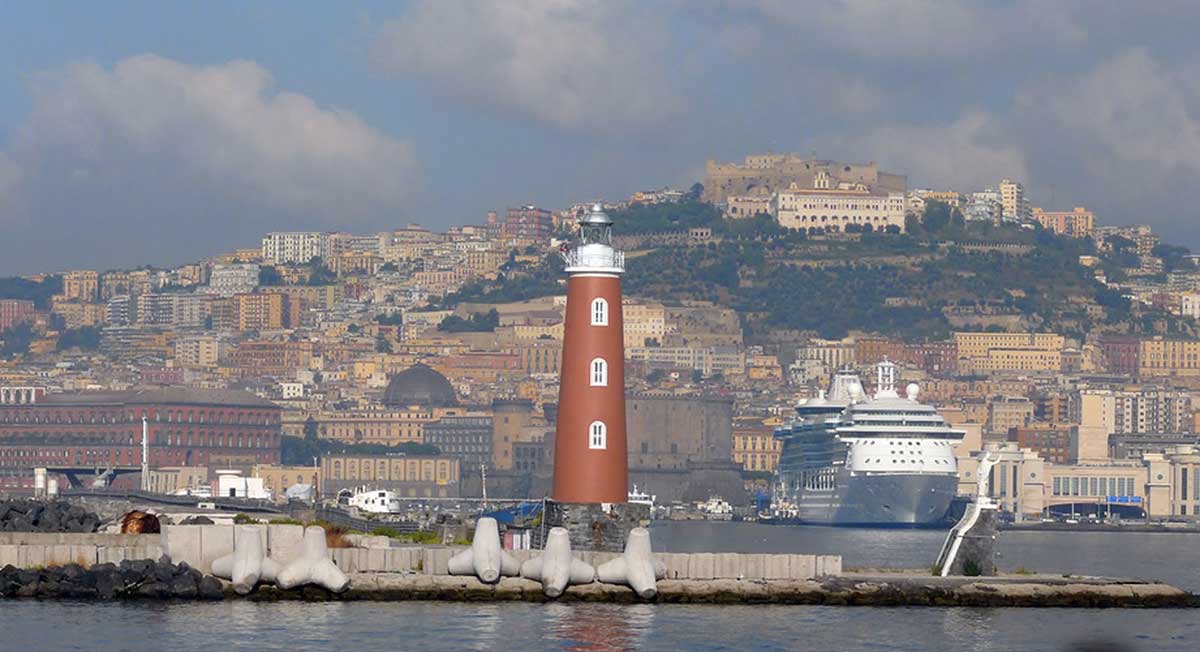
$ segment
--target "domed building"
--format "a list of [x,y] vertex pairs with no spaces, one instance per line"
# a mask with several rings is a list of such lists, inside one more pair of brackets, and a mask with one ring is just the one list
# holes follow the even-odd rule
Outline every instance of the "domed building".
[[454,406],[458,404],[455,391],[448,379],[437,371],[423,364],[417,364],[391,377],[383,396],[382,401],[385,406],[392,408],[406,408],[411,406],[434,407]]

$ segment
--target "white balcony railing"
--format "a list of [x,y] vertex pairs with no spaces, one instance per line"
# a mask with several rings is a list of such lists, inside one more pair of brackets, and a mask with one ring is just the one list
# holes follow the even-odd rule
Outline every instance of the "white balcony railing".
[[561,253],[562,258],[568,270],[584,268],[590,268],[600,270],[614,270],[620,272],[624,272],[624,252],[617,251],[608,246],[586,245],[582,247],[570,249]]

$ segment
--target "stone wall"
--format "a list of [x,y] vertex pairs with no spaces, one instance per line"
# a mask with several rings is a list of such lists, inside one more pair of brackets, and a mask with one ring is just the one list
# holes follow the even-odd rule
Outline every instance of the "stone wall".
[[563,527],[568,530],[572,549],[579,551],[598,551],[619,552],[623,551],[628,533],[634,528],[642,526],[649,522],[649,506],[626,503],[603,504],[565,503],[546,500],[542,527],[534,530],[534,547],[542,547],[541,537],[553,527]]

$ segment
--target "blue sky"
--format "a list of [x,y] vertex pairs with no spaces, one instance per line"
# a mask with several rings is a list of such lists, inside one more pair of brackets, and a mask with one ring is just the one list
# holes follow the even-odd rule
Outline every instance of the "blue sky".
[[1200,87],[1193,75],[1199,49],[1189,31],[1200,11],[1190,3],[998,2],[828,0],[818,3],[766,0],[695,1],[542,0],[514,3],[442,0],[401,3],[14,3],[0,23],[0,223],[0,273],[179,263],[256,242],[258,234],[271,229],[314,228],[369,232],[415,221],[434,228],[479,221],[487,210],[528,202],[551,206],[701,180],[705,158],[730,160],[768,149],[879,163],[908,176],[913,186],[972,190],[1011,177],[1024,181],[1033,204],[1059,209],[1086,204],[1106,223],[1147,222],[1176,242],[1200,245],[1188,191],[1200,170]]

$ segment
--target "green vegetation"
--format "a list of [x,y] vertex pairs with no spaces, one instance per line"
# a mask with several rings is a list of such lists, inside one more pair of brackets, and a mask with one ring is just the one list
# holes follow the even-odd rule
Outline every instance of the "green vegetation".
[[381,333],[376,336],[375,347],[376,352],[389,354],[393,353],[393,349],[391,341],[383,334]]
[[62,276],[54,275],[46,277],[40,282],[18,277],[10,277],[0,278],[0,299],[32,300],[38,309],[44,310],[50,307],[51,297],[62,292]]
[[283,280],[276,267],[269,265],[260,266],[259,277],[259,285],[268,287],[273,286],[280,286],[284,284]]
[[1159,244],[1154,247],[1151,252],[1153,256],[1160,257],[1163,261],[1165,272],[1170,272],[1179,270],[1186,271],[1195,271],[1196,267],[1192,262],[1184,257],[1191,253],[1187,247],[1164,244]]
[[[1067,238],[1041,229],[967,221],[958,210],[938,202],[929,202],[923,215],[907,220],[911,233],[808,234],[780,229],[768,216],[725,222],[711,205],[686,203],[639,206],[613,215],[621,233],[645,233],[703,225],[713,227],[714,242],[661,246],[626,256],[625,292],[671,304],[686,300],[704,300],[739,311],[748,337],[774,330],[808,331],[829,338],[842,338],[852,331],[882,333],[910,340],[943,340],[953,329],[1003,330],[1007,328],[1048,329],[1078,337],[1098,327],[1121,332],[1189,333],[1194,327],[1189,320],[1149,311],[1095,281],[1092,270],[1079,265],[1080,255],[1098,255],[1092,240]],[[446,298],[446,307],[462,301],[499,302],[522,300],[562,292],[561,261],[550,255],[538,266],[515,269],[494,282],[477,282]],[[1115,237],[1114,252],[1101,252],[1103,269],[1111,277],[1125,267],[1139,264],[1134,243]],[[1183,250],[1159,249],[1172,265],[1189,265]]]
[[83,327],[76,329],[69,329],[62,332],[57,341],[56,348],[59,352],[73,348],[78,348],[82,350],[94,350],[98,349],[100,342],[101,328],[97,326],[93,327]]
[[0,333],[0,355],[7,358],[27,353],[31,344],[36,337],[32,327],[26,323],[16,325],[9,329]]
[[564,268],[561,258],[557,252],[545,256],[537,264],[519,263],[514,259],[494,281],[472,281],[465,284],[459,291],[447,294],[441,304],[443,306],[455,306],[463,302],[501,303],[521,301],[563,292]]
[[695,227],[709,227],[715,230],[723,230],[722,212],[710,203],[692,202],[645,204],[634,205],[622,211],[615,211],[610,214],[615,223],[620,225],[620,234],[636,234],[685,230]]
[[403,533],[391,527],[381,526],[372,530],[370,534],[376,536],[386,536],[403,542],[429,545],[442,543],[438,533],[430,531],[419,531],[412,533]]
[[493,332],[499,325],[499,314],[497,310],[493,309],[485,314],[473,313],[466,319],[453,315],[447,316],[438,326],[438,331],[449,332]]
[[285,435],[282,439],[281,450],[281,463],[287,465],[311,465],[314,457],[320,457],[331,454],[378,455],[388,454],[405,455],[435,455],[441,452],[436,446],[407,442],[391,447],[380,444],[350,444],[322,439],[313,440]]
[[246,514],[242,513],[237,513],[233,518],[234,524],[257,524],[260,522],[258,520]]

